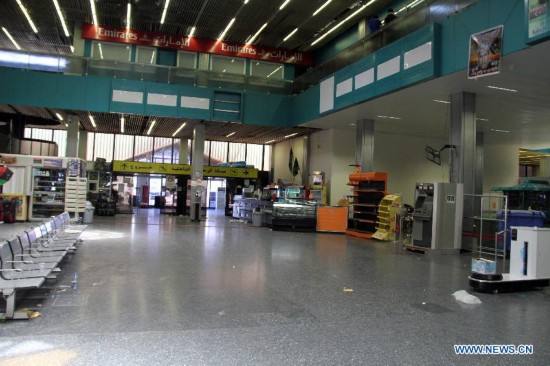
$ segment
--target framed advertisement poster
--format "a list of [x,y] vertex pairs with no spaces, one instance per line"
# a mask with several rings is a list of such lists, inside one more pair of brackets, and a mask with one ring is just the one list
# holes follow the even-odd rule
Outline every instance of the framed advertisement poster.
[[470,35],[469,50],[468,75],[468,79],[474,79],[480,77],[497,74],[500,72],[502,55],[503,25],[502,25],[474,34]]

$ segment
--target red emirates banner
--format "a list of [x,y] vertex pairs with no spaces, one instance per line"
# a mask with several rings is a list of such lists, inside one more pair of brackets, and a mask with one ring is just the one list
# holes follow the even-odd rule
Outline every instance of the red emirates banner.
[[147,46],[216,54],[234,57],[238,57],[262,60],[272,62],[313,66],[313,59],[311,54],[280,49],[259,47],[248,45],[212,40],[200,39],[193,37],[182,36],[153,32],[147,32],[84,24],[82,28],[82,38],[103,41]]

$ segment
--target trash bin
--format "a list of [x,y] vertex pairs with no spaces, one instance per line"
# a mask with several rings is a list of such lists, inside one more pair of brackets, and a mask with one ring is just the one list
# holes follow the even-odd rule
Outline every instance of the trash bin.
[[[506,250],[510,252],[511,238],[510,227],[513,226],[536,227],[544,227],[545,216],[544,212],[540,211],[532,210],[508,210],[507,221],[507,225]],[[504,220],[504,211],[497,212],[497,219]],[[499,230],[503,231],[504,227],[504,222],[501,221],[499,224]]]
[[93,223],[94,209],[95,209],[91,204],[91,202],[87,201],[86,203],[85,210],[82,221],[83,224],[89,224]]
[[263,222],[263,214],[259,209],[252,211],[252,225],[255,227],[261,227]]

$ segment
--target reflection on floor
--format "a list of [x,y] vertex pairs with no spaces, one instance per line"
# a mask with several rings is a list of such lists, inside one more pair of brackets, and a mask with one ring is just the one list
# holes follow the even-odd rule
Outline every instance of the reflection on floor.
[[[21,294],[17,304],[41,312],[43,316],[27,321],[9,321],[1,324],[0,364],[85,365],[225,365],[286,364],[345,365],[350,364],[387,365],[497,364],[546,365],[549,359],[550,290],[497,294],[476,294],[484,303],[475,306],[458,303],[452,295],[456,290],[468,289],[469,255],[430,257],[402,251],[398,244],[374,242],[343,235],[271,231],[231,220],[219,212],[209,209],[207,218],[199,223],[191,223],[188,217],[163,216],[156,209],[142,209],[134,214],[96,217],[83,236],[85,241],[63,266],[59,278],[42,289]],[[453,344],[534,344],[534,356],[456,356]],[[0,236],[5,237],[22,229],[21,225],[10,226],[0,225]],[[76,272],[79,283],[71,284]]]

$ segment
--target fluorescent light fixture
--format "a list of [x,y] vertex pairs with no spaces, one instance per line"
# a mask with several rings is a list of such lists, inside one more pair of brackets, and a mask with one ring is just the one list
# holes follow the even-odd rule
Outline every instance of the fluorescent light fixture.
[[65,125],[68,129],[68,123],[65,123]]
[[496,129],[489,129],[492,131],[502,133],[508,133],[511,131],[506,130]]
[[89,115],[89,118],[92,125],[95,130],[97,127],[96,123],[93,116],[91,115]]
[[518,92],[516,91],[518,90],[505,88],[493,86],[486,86],[489,88],[499,90],[513,92]]
[[268,141],[263,144],[269,144],[275,142],[275,139]]
[[90,5],[92,13],[93,23],[94,25],[98,25],[96,10],[95,5],[95,0],[90,0]]
[[44,66],[56,69],[57,70],[62,70],[66,68],[67,64],[67,59],[62,57],[48,56],[23,54],[12,51],[8,51],[0,50],[0,61],[6,62],[10,64],[21,64],[29,66]]
[[233,133],[228,133],[230,134],[226,135],[226,137],[230,137],[234,135],[235,133],[236,132],[231,132]]
[[284,43],[286,41],[295,34],[298,30],[298,28],[295,28],[292,32],[287,35],[283,40]]
[[292,0],[286,0],[279,8],[279,10],[281,10]]
[[33,21],[27,11],[27,10],[21,2],[20,0],[17,0],[17,2],[21,10],[24,14],[29,24],[34,32],[34,33],[38,33],[38,31]]
[[121,133],[124,133],[125,131],[125,120],[124,115],[122,115],[120,120],[121,126]]
[[244,4],[247,4],[249,1],[250,0],[244,0]]
[[476,120],[483,121],[489,121],[489,119],[483,118],[476,118]]
[[63,121],[63,117],[58,113],[55,113],[56,117],[61,121]]
[[218,38],[218,41],[222,41],[227,32],[233,24],[235,22],[236,18],[233,18],[229,23],[224,30],[220,35]]
[[189,38],[193,37],[194,34],[196,30],[196,28],[197,27],[193,26],[188,36]]
[[154,63],[155,59],[156,51],[153,51],[150,62],[150,64],[155,64],[155,61]]
[[284,138],[288,138],[296,135],[299,133],[295,132],[297,133],[294,133],[284,136]]
[[267,75],[268,78],[272,75],[278,71],[282,68],[282,65],[280,66],[276,69],[272,71],[269,75]]
[[378,117],[379,118],[388,119],[392,119],[399,120],[403,118],[399,117],[389,116],[380,115],[376,117]]
[[164,24],[165,19],[167,11],[170,1],[171,0],[166,0],[165,3],[165,4],[162,15],[160,23],[163,24]]
[[131,25],[131,4],[129,1],[127,4],[127,10],[126,25],[126,29],[130,29]]
[[18,50],[21,50],[21,48],[11,35],[6,28],[2,27],[2,29],[3,31],[10,40]]
[[173,133],[172,137],[174,137],[186,126],[186,122],[185,122]]
[[262,26],[254,35],[246,44],[252,44],[263,30],[267,27],[268,23],[266,23],[262,25]]
[[371,0],[366,4],[361,7],[342,21],[328,31],[323,35],[316,40],[311,43],[311,47],[312,46],[319,42],[331,33],[333,32],[340,27],[349,20],[354,17],[369,6],[377,0]]
[[324,9],[332,0],[327,0],[324,4],[315,11],[312,16],[314,16]]
[[443,100],[432,100],[435,102],[439,103],[450,104],[451,102]]
[[53,0],[56,10],[62,24],[65,36],[68,37],[70,36],[64,17],[61,11],[61,9],[58,3],[58,0]]
[[74,48],[71,44],[70,49],[73,54],[74,52]]
[[151,135],[150,134],[153,128],[156,123],[156,120],[153,120],[151,123],[147,132],[147,135]]
[[100,58],[102,59],[104,58],[103,55],[101,43],[98,43],[98,47],[100,54]]
[[351,126],[355,126],[357,124],[353,123],[348,124]]

